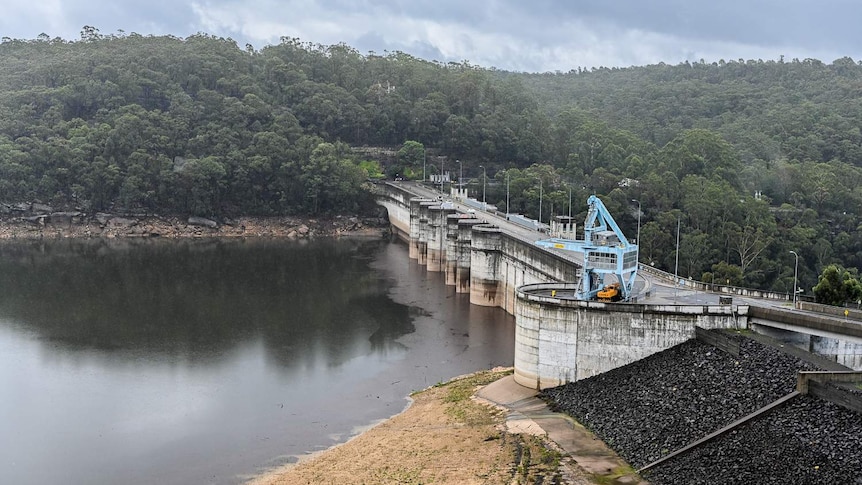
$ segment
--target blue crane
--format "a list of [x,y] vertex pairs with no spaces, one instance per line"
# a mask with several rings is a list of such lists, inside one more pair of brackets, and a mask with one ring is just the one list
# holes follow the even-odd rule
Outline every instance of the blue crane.
[[[583,300],[592,300],[598,297],[603,300],[630,300],[638,268],[638,245],[629,242],[601,200],[593,194],[587,201],[589,209],[584,226],[584,240],[552,238],[536,241],[539,246],[576,252],[583,255],[584,265],[576,297]],[[616,275],[616,282],[605,287],[605,275]]]

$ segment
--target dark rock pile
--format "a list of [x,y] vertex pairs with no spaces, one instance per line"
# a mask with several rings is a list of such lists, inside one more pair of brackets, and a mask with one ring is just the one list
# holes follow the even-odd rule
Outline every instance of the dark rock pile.
[[687,453],[668,461],[645,473],[645,477],[653,484],[782,484],[862,484],[862,415],[817,398],[809,396],[800,396],[787,405],[759,419],[749,422],[730,433]]
[[[543,391],[542,396],[555,409],[567,413],[591,429],[636,468],[644,466],[764,406],[794,390],[797,370],[818,370],[809,363],[748,339],[740,337],[740,354],[738,358],[698,341],[690,341],[634,363],[588,379]],[[784,421],[796,421],[818,432],[800,433],[800,443],[792,442],[783,434],[738,431],[709,445],[711,461],[699,460],[697,452],[676,458],[645,476],[653,483],[827,483],[792,479],[797,454],[787,453],[788,463],[783,461],[781,447],[816,448],[827,457],[843,447],[855,447],[856,473],[850,477],[862,477],[858,462],[862,449],[862,432],[849,442],[847,436],[828,432],[841,423],[855,421],[862,427],[862,416],[807,396],[786,409],[789,416],[776,412],[751,425],[797,435],[794,427],[785,426]],[[748,480],[734,481],[737,472],[743,468],[754,471],[755,475],[740,473]],[[835,469],[836,460],[828,467],[824,464],[815,470],[825,476],[824,468]],[[771,424],[769,416],[785,420]],[[735,444],[731,439],[746,440],[744,444]],[[844,480],[836,483],[862,483]],[[752,449],[761,450],[748,456]],[[748,441],[760,443],[758,448]]]

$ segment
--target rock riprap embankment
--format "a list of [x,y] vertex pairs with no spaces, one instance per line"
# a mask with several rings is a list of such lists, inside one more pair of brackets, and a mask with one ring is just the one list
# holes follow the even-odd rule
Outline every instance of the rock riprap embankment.
[[[569,414],[592,430],[635,467],[644,466],[753,412],[794,390],[797,370],[819,370],[812,364],[738,335],[741,354],[737,357],[700,342],[692,340],[634,363],[591,378],[543,391],[542,396],[557,410]],[[646,473],[645,477],[654,484],[727,483],[862,483],[862,415],[810,396],[801,396],[785,407],[764,416],[696,450],[673,459]]]

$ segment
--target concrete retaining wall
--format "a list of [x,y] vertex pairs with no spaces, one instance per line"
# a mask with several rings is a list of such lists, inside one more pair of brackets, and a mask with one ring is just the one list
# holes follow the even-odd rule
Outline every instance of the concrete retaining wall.
[[411,220],[409,209],[403,205],[394,201],[383,200],[379,204],[386,208],[390,216],[390,223],[393,230],[393,234],[404,242],[409,244],[410,240],[410,235],[412,231],[410,222]]
[[516,314],[516,289],[521,286],[530,284],[554,282],[565,283],[573,283],[579,279],[580,267],[574,263],[572,259],[542,249],[531,243],[504,234],[502,240],[502,254],[500,275],[501,279],[500,291],[501,295],[499,302],[500,306],[512,315]]
[[595,375],[635,361],[693,338],[696,326],[709,329],[718,328],[746,328],[748,307],[619,304],[560,299],[546,295],[552,290],[566,292],[576,289],[574,284],[538,284],[523,286],[517,290],[515,368],[515,380],[526,387],[535,388],[552,387]]
[[862,370],[862,324],[857,321],[821,315],[806,314],[775,308],[752,307],[750,323],[752,329],[758,332],[787,342],[806,351],[818,354],[854,370]]

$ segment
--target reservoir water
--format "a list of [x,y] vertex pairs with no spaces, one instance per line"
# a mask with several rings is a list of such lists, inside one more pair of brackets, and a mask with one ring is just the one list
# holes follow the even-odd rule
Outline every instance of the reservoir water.
[[513,365],[514,319],[500,309],[470,306],[468,296],[444,285],[442,273],[428,273],[408,257],[405,245],[380,240],[342,239],[303,243],[275,240],[208,240],[164,241],[124,240],[3,242],[0,246],[0,483],[69,483],[104,484],[239,483],[268,469],[342,442],[363,428],[403,410],[408,393],[474,370]]

